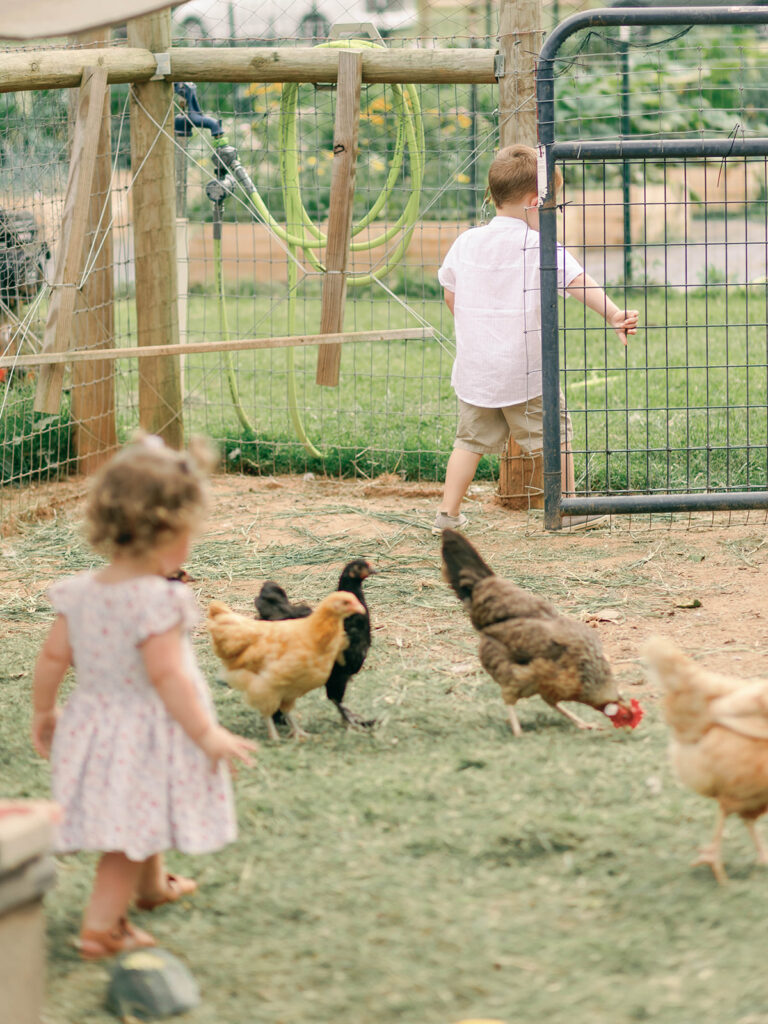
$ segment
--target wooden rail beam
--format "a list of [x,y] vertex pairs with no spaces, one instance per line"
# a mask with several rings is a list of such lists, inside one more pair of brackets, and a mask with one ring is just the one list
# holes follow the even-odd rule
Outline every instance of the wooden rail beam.
[[[173,47],[170,51],[170,71],[166,81],[227,82],[336,82],[338,73],[338,50],[310,48],[265,48],[261,47],[209,48],[191,48]],[[140,46],[73,50],[42,50],[4,53],[0,68],[0,92],[6,92],[78,87],[86,67],[105,67],[109,84],[119,84],[148,82],[156,72],[156,61],[152,51]],[[414,49],[365,50],[362,59],[362,79],[364,83],[421,84],[494,84],[494,51],[478,49]]]

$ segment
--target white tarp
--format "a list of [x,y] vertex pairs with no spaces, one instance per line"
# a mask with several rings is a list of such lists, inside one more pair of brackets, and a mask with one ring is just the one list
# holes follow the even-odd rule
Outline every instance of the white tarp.
[[65,36],[92,28],[123,23],[127,20],[165,8],[177,5],[181,0],[0,0],[0,39],[30,39]]

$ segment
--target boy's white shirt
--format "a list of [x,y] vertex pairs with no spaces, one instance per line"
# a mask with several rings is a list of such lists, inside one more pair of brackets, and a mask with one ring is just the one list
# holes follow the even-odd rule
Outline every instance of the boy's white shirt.
[[[541,318],[539,268],[540,264],[539,233],[517,218],[496,216],[489,224],[467,230],[454,241],[438,272],[439,284],[455,294],[454,314],[457,351],[452,373],[451,383],[461,401],[484,408],[496,408],[520,403],[541,395]],[[558,288],[564,289],[583,272],[582,265],[559,244],[557,250]]]

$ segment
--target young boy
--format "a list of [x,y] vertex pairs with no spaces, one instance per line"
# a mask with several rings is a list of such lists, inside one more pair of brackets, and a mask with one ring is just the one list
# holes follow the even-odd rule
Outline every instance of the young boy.
[[[431,532],[438,534],[446,527],[461,529],[468,521],[458,510],[483,454],[503,453],[510,435],[529,454],[540,454],[543,443],[543,414],[542,409],[539,221],[536,150],[516,144],[500,150],[489,169],[489,189],[497,214],[489,224],[463,232],[453,243],[438,273],[448,308],[454,316],[457,348],[451,382],[459,400],[459,418],[454,448],[448,462],[442,502]],[[638,311],[620,310],[568,252],[558,244],[558,286],[603,316],[626,346],[628,334],[636,334]],[[561,391],[562,487],[566,494],[574,490],[573,460],[569,449],[573,430]],[[589,528],[607,521],[607,516],[563,516],[562,529],[570,531]],[[556,188],[562,185],[562,176],[556,172]]]

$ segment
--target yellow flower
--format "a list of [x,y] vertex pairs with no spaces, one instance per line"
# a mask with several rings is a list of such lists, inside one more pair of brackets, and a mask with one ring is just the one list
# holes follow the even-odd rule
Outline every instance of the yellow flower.
[[470,182],[470,177],[463,173],[457,173],[455,176],[455,180],[459,183],[466,184]]
[[382,95],[371,102],[368,106],[368,111],[382,111],[386,112],[392,109],[390,104],[387,100],[386,96]]
[[317,164],[317,160],[315,156],[310,156],[307,160],[307,166],[312,167],[313,167]]
[[370,166],[372,170],[376,171],[380,171],[384,170],[386,166],[384,162],[379,159],[374,157],[370,161]]
[[468,115],[464,114],[459,114],[457,118],[458,123],[460,127],[466,129],[471,127],[472,121]]

